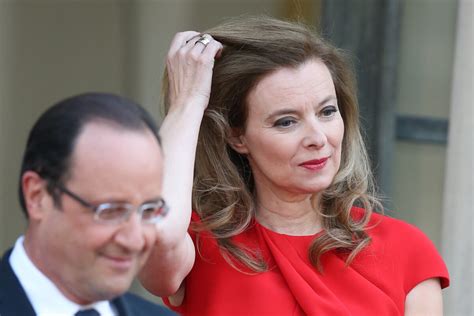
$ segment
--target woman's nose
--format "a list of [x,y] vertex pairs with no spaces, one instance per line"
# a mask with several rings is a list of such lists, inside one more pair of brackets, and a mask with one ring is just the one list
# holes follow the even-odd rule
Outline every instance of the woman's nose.
[[305,133],[303,141],[303,144],[305,147],[318,149],[323,148],[327,141],[327,138],[325,133],[324,128],[321,123],[315,119],[310,121],[306,124]]

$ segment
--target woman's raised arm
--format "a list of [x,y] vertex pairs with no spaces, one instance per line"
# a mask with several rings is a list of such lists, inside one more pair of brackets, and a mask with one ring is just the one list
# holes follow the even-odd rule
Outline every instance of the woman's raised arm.
[[166,70],[168,79],[168,90],[167,99],[169,109],[160,130],[164,155],[163,196],[170,208],[170,212],[164,220],[157,225],[157,240],[148,261],[140,274],[140,280],[144,287],[154,294],[160,296],[169,296],[175,294],[194,264],[195,252],[193,242],[187,231],[190,222],[191,212],[193,176],[196,149],[200,125],[209,100],[214,60],[221,50],[223,46],[208,35],[202,36],[195,31],[177,33],[172,42],[168,54]]

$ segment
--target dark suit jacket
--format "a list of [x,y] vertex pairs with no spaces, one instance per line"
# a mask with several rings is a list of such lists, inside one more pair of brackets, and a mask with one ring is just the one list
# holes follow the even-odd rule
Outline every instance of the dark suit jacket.
[[[11,253],[11,248],[3,257],[0,263],[0,316],[34,316],[35,312],[27,297],[27,296],[18,279],[14,273],[9,262],[9,258]],[[120,315],[121,316],[170,316],[176,314],[165,308],[145,300],[131,293],[127,293],[111,301]]]

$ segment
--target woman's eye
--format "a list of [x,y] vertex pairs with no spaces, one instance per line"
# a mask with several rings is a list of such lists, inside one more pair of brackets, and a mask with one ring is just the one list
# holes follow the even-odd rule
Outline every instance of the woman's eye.
[[333,106],[328,106],[324,108],[323,108],[320,113],[322,117],[330,117],[334,115],[338,110],[337,107]]
[[293,118],[287,117],[283,118],[282,118],[276,121],[274,124],[275,127],[282,127],[284,128],[289,127],[295,124],[296,122],[297,121]]

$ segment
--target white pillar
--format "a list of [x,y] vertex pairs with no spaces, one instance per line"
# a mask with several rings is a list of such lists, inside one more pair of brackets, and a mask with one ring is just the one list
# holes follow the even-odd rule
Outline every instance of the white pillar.
[[458,17],[451,102],[451,110],[449,124],[449,134],[447,152],[447,161],[444,196],[442,249],[451,277],[451,286],[445,292],[445,315],[450,316],[473,315],[473,225],[473,185],[474,171],[473,167],[474,135],[474,122],[473,109],[474,105],[473,80],[474,73],[473,64],[473,35],[473,0],[459,0]]

